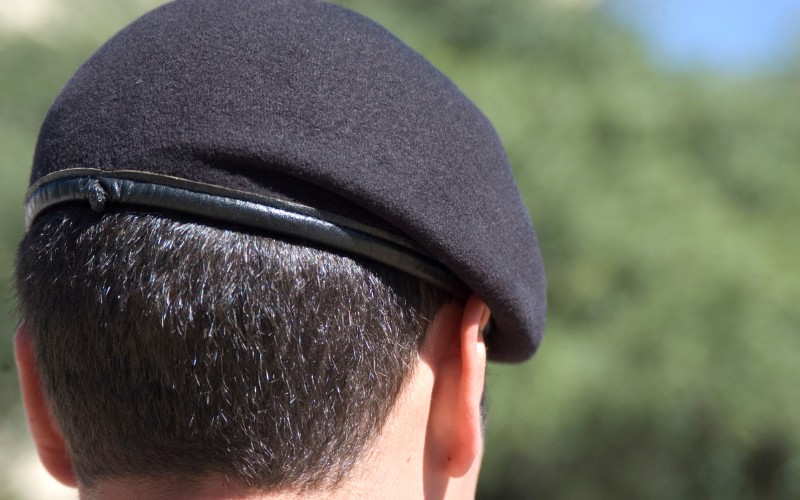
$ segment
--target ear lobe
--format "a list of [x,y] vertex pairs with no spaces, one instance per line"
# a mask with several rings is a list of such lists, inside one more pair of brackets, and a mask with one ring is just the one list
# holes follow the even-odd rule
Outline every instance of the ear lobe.
[[466,474],[481,457],[483,448],[481,405],[484,384],[486,361],[486,351],[481,332],[489,317],[489,309],[478,296],[473,294],[464,306],[462,314],[447,310],[441,311],[443,317],[428,334],[433,342],[433,359],[428,361],[434,368],[435,378],[429,425],[433,449],[428,450],[450,477],[460,477]]
[[14,341],[14,351],[18,372],[21,391],[30,431],[37,449],[41,462],[51,475],[60,482],[68,486],[77,487],[77,482],[67,450],[63,436],[53,417],[43,391],[33,351],[32,341],[24,325],[20,325],[16,333]]

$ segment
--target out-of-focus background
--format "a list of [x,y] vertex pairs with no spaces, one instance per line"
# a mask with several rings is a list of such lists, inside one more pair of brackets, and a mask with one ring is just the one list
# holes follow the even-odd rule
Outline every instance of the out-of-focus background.
[[[539,354],[526,366],[490,366],[488,437],[479,498],[598,499],[800,499],[800,85],[800,3],[793,0],[347,0],[342,3],[379,21],[439,66],[486,112],[502,136],[540,238],[550,281],[548,334]],[[56,498],[65,493],[47,483],[27,441],[10,345],[16,321],[11,283],[14,248],[23,231],[21,204],[38,127],[49,104],[73,71],[99,44],[133,18],[162,2],[158,0],[0,0],[0,377],[0,499]]]

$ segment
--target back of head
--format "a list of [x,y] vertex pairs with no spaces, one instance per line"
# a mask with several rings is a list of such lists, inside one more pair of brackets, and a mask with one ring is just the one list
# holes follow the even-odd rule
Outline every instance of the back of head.
[[444,302],[477,293],[491,308],[495,332],[486,339],[490,359],[515,362],[532,356],[543,334],[545,306],[544,273],[534,231],[513,179],[503,148],[491,124],[445,76],[377,24],[345,9],[315,0],[178,0],[143,16],[106,43],[81,67],[54,102],[41,128],[25,207],[29,229],[20,247],[17,269],[20,308],[32,337],[42,381],[80,481],[87,486],[108,477],[196,476],[217,473],[251,487],[292,488],[335,484],[350,472],[380,432],[416,362],[428,324]]
[[65,436],[77,476],[86,487],[106,478],[157,478],[163,475],[193,477],[217,473],[252,487],[306,487],[337,483],[351,468],[378,432],[416,360],[419,345],[430,318],[448,295],[401,272],[380,265],[246,231],[218,227],[177,216],[125,211],[97,215],[83,207],[69,206],[44,215],[27,234],[20,247],[17,284],[22,313],[33,336],[44,385],[57,420]]

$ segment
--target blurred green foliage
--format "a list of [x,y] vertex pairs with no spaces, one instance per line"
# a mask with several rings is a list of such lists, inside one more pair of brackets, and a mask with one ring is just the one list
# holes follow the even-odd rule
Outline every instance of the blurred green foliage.
[[[498,127],[537,229],[548,269],[550,312],[547,338],[534,361],[522,366],[491,366],[489,376],[490,409],[484,470],[479,492],[481,498],[596,499],[800,499],[800,307],[800,236],[795,218],[800,211],[800,125],[800,63],[781,73],[734,79],[699,73],[669,74],[648,62],[641,41],[596,9],[566,8],[558,2],[463,0],[349,0],[342,3],[379,21],[449,75]],[[57,19],[38,29],[0,31],[0,263],[0,299],[7,310],[14,309],[10,280],[14,246],[23,232],[21,206],[38,125],[61,84],[100,42],[157,0],[106,2],[70,0]],[[0,415],[7,428],[20,425],[10,340],[17,319],[11,314],[0,321]]]

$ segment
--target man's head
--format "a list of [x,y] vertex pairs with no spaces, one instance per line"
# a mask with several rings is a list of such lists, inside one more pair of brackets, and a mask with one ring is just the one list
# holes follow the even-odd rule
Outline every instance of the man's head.
[[[343,487],[366,494],[388,470],[396,473],[398,494],[414,488],[400,477],[416,478],[418,491],[435,494],[473,489],[481,453],[480,404],[486,355],[481,334],[492,309],[493,331],[487,340],[489,358],[515,362],[529,357],[538,345],[544,319],[544,279],[535,237],[492,126],[442,74],[376,24],[341,8],[311,0],[182,0],[145,15],[102,47],[65,86],[41,128],[27,202],[28,232],[19,249],[17,282],[24,323],[17,338],[18,363],[32,428],[45,463],[56,476],[99,494],[121,484],[207,484],[200,479],[216,478],[233,488],[267,491],[309,491]],[[454,490],[447,480],[464,477]]]

